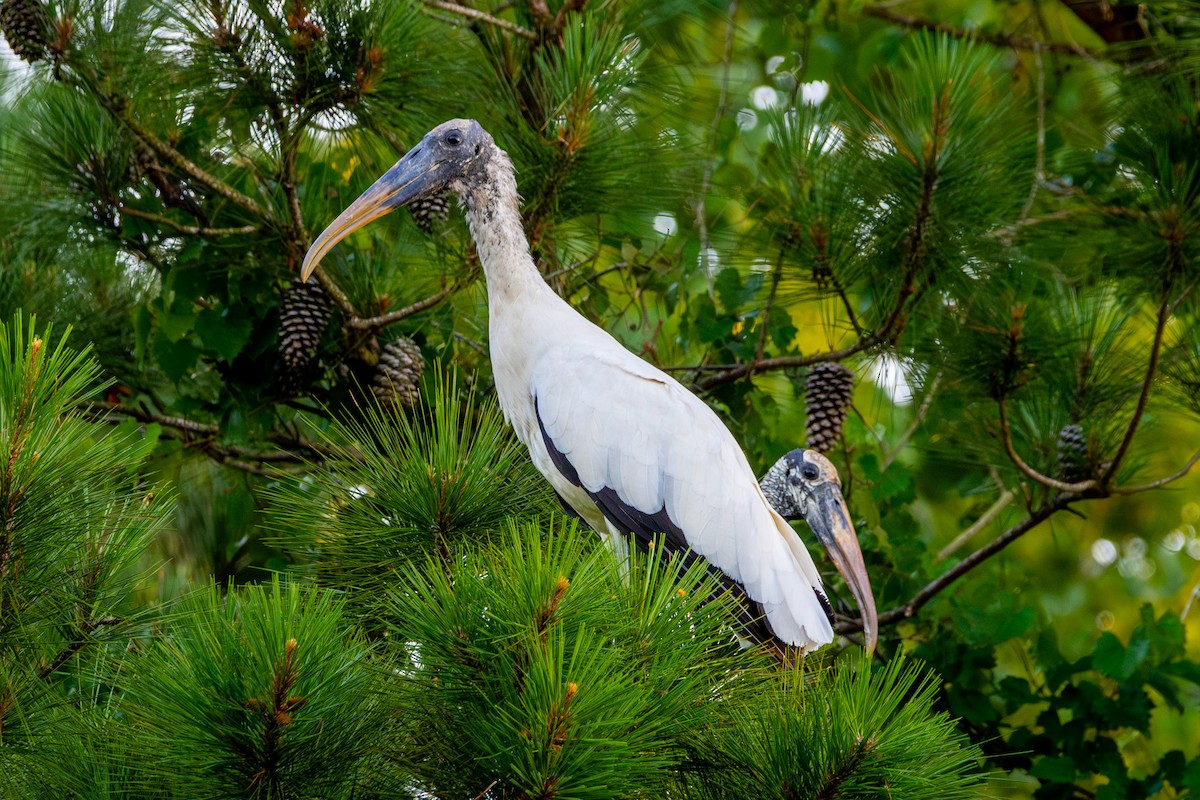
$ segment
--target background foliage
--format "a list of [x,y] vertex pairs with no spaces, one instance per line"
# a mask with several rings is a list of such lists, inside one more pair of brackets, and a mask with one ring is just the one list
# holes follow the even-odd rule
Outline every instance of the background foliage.
[[[1200,481],[1189,470],[1200,447],[1200,322],[1197,318],[1200,146],[1195,4],[1015,0],[1011,2],[445,3],[3,0],[0,17],[11,53],[0,62],[0,304],[4,320],[5,527],[0,543],[0,756],[12,776],[4,790],[54,796],[140,796],[162,776],[113,744],[134,718],[189,740],[180,757],[212,767],[211,792],[415,793],[602,796],[600,785],[558,784],[587,767],[620,781],[706,796],[784,786],[802,797],[861,786],[864,740],[895,781],[912,753],[947,752],[938,795],[971,790],[969,741],[984,751],[993,794],[1047,797],[1175,797],[1200,792],[1197,596],[1200,591]],[[291,280],[313,235],[438,121],[477,117],[516,161],[533,255],[549,283],[583,313],[695,389],[724,416],[759,469],[803,441],[805,380],[813,364],[841,361],[858,375],[850,416],[835,452],[885,622],[875,675],[844,658],[804,686],[717,645],[720,626],[684,635],[662,609],[677,588],[692,602],[698,579],[642,565],[621,585],[583,536],[551,518],[552,501],[491,406],[483,278],[460,216],[392,214],[332,252],[319,277],[325,311],[304,319],[312,348],[280,333]],[[904,738],[928,716],[898,721],[896,762],[872,696],[934,703],[958,721],[921,742]],[[305,744],[298,708],[331,708],[329,746],[344,740],[344,771],[328,778],[291,748]],[[648,699],[671,669],[704,674],[720,708],[682,711]],[[397,400],[388,358],[412,342],[429,364],[414,409]],[[169,715],[181,696],[201,698],[191,715],[240,732],[204,745]],[[832,702],[849,724],[807,763],[815,713]],[[589,708],[583,751],[562,755],[572,685]],[[469,716],[478,771],[464,771],[445,754],[463,743],[427,734],[466,726]],[[225,605],[218,592],[284,570],[314,588],[263,584]],[[540,636],[562,578],[570,619]],[[49,323],[92,346],[93,362],[60,348]],[[646,586],[640,619],[663,629],[627,629],[636,587]],[[555,721],[522,761],[530,717]],[[506,710],[485,724],[460,694]],[[575,674],[621,677],[591,695]],[[330,698],[342,694],[360,719],[341,718]],[[935,670],[936,684],[898,666],[917,662]],[[46,771],[85,752],[93,767]],[[839,603],[842,632],[856,634],[852,609]],[[720,620],[720,607],[695,606],[692,619]],[[735,735],[704,735],[716,713]],[[723,676],[744,670],[756,678],[735,690]],[[663,724],[615,735],[633,717]],[[333,676],[298,667],[320,656]],[[363,750],[359,724],[380,734]]]

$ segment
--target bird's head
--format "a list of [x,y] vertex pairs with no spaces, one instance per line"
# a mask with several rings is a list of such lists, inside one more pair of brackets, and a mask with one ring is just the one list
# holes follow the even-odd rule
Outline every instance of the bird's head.
[[836,469],[826,457],[815,450],[795,449],[785,455],[768,472],[761,484],[766,497],[779,514],[789,520],[804,518],[846,581],[858,604],[862,617],[868,652],[873,650],[877,636],[877,615],[873,595],[856,534],[841,489],[841,482]]
[[325,254],[350,233],[377,218],[418,199],[451,191],[461,197],[485,179],[487,165],[496,150],[492,137],[474,120],[455,119],[443,123],[432,130],[330,224],[319,236],[307,253],[301,271],[301,280],[307,280]]

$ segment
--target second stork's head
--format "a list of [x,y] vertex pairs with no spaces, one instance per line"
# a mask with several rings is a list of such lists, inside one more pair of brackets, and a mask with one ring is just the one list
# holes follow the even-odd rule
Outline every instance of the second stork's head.
[[816,450],[794,449],[777,461],[762,479],[760,485],[768,501],[780,515],[789,520],[804,519],[812,530],[847,583],[860,607],[868,652],[873,650],[877,637],[877,614],[872,592],[855,531],[841,491],[840,477],[832,463]]
[[[454,119],[437,126],[334,220],[317,239],[307,253],[301,271],[301,280],[307,280],[325,254],[350,233],[375,219],[418,199],[452,192],[470,205],[475,192],[495,181],[497,177],[488,167],[508,158],[495,146],[492,136],[475,120]],[[511,168],[499,172],[511,176]]]

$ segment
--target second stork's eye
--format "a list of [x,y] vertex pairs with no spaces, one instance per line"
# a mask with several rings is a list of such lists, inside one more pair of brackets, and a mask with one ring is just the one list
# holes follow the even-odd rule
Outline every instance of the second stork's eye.
[[449,131],[444,138],[445,143],[451,146],[459,146],[463,141],[463,136],[461,132],[457,131]]
[[805,463],[802,469],[802,474],[804,478],[810,481],[814,481],[819,477],[820,472],[817,466],[811,463]]

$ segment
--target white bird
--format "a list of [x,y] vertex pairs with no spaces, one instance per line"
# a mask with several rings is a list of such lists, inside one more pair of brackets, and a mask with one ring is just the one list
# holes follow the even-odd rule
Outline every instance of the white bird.
[[[490,353],[499,405],[536,466],[570,508],[621,551],[631,532],[640,545],[689,560],[702,556],[742,602],[742,620],[751,635],[810,650],[833,640],[832,613],[814,562],[795,532],[768,502],[734,437],[710,408],[671,377],[632,354],[605,331],[583,318],[547,285],[532,260],[519,212],[519,198],[511,160],[476,121],[454,119],[436,127],[329,225],[307,253],[300,275],[305,281],[335,243],[368,222],[420,198],[452,192],[461,200],[484,270],[488,293]],[[873,649],[877,630],[874,604],[862,557],[833,466],[813,450],[800,465],[808,500],[801,510],[846,579],[862,610],[867,649]]]

